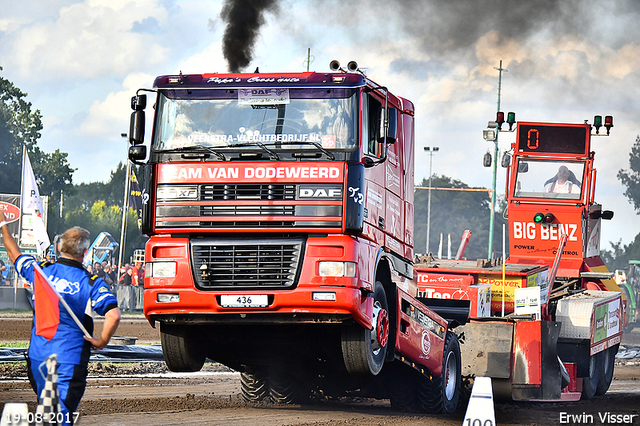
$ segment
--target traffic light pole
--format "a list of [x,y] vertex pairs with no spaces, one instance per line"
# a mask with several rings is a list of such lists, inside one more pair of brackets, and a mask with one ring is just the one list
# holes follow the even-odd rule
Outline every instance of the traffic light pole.
[[[496,192],[497,169],[498,157],[498,138],[500,129],[499,125],[496,129],[496,134],[494,142],[493,173],[493,178],[491,198],[490,224],[489,228],[488,249],[488,254],[487,259],[493,259],[493,242],[494,228],[495,214]],[[500,112],[501,82],[503,68],[502,67],[502,61],[501,59],[499,68],[496,68],[499,72],[498,98],[497,105],[497,112]]]

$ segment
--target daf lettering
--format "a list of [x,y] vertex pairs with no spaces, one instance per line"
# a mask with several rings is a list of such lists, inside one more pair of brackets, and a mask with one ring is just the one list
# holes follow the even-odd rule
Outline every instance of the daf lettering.
[[315,189],[311,188],[300,188],[300,198],[341,198],[342,193],[341,189],[335,189],[337,188],[329,189],[319,188]]

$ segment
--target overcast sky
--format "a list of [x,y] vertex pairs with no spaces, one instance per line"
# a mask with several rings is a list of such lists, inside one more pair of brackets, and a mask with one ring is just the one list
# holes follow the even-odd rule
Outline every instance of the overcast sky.
[[[369,77],[416,104],[416,182],[429,176],[429,159],[421,147],[437,146],[441,149],[433,156],[433,173],[458,179],[472,186],[492,187],[492,169],[482,167],[482,155],[494,145],[482,140],[482,129],[496,116],[499,62],[503,61],[501,110],[515,112],[519,121],[593,122],[594,114],[615,116],[611,137],[594,138],[595,164],[598,171],[596,201],[616,213],[614,220],[603,223],[602,248],[609,248],[609,240],[629,244],[640,231],[640,220],[623,194],[624,190],[616,175],[621,168],[629,169],[629,152],[640,130],[640,25],[640,2],[635,0],[533,0],[529,1],[485,0],[368,0],[346,2],[335,0],[256,0],[268,6],[245,71],[278,72],[304,71],[308,47],[313,57],[310,70],[327,71],[332,58],[344,64],[355,59]],[[70,165],[75,168],[74,183],[105,181],[126,155],[126,144],[120,134],[129,131],[130,98],[140,87],[151,87],[156,75],[178,73],[228,72],[222,42],[227,22],[221,17],[224,1],[158,0],[135,1],[125,0],[0,0],[2,12],[0,19],[0,74],[28,93],[28,99],[43,115],[44,129],[38,145],[47,153],[58,149],[69,154]],[[515,135],[500,133],[500,150],[508,149]],[[498,193],[504,195],[504,169],[498,168]]]

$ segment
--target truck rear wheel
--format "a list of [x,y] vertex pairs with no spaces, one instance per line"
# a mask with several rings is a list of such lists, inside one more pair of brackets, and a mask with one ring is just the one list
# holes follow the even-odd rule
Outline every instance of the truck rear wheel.
[[615,364],[615,356],[619,346],[613,346],[601,352],[596,355],[597,361],[600,365],[600,370],[601,374],[598,383],[595,395],[600,396],[604,395],[609,388],[613,379],[613,376]]
[[203,349],[194,336],[192,329],[186,326],[160,323],[160,329],[162,350],[166,365],[171,371],[178,372],[192,372],[199,371],[202,367],[206,358]]
[[589,364],[589,375],[582,378],[582,389],[581,400],[587,400],[593,398],[596,394],[601,374],[601,367],[597,354],[590,357]]
[[389,323],[388,304],[385,291],[381,282],[376,281],[374,295],[373,330],[366,330],[358,324],[343,326],[341,335],[343,359],[347,370],[350,374],[361,375],[377,375],[381,370],[385,360],[389,335]]
[[454,412],[457,408],[460,397],[461,381],[461,358],[459,342],[457,336],[452,331],[448,331],[445,342],[443,353],[443,362],[441,375],[430,381],[425,378],[419,382],[417,395],[419,410],[426,413],[445,413],[450,414]]
[[259,402],[264,400],[269,394],[268,376],[267,375],[266,370],[258,369],[260,370],[252,370],[241,373],[241,391],[243,399],[247,402]]
[[280,404],[287,404],[302,403],[309,396],[302,391],[302,385],[290,371],[287,371],[283,368],[276,368],[269,371],[269,380],[270,396],[273,401]]

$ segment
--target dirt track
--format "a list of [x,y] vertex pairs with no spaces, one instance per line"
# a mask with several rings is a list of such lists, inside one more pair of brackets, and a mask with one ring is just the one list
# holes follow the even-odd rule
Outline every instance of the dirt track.
[[[167,371],[163,364],[151,363],[120,366],[92,363],[88,387],[79,408],[81,425],[193,425],[313,425],[317,426],[362,425],[462,425],[466,408],[462,405],[455,414],[449,416],[421,415],[410,415],[392,410],[387,401],[363,400],[343,400],[321,401],[308,405],[281,406],[273,404],[250,405],[243,402],[239,396],[238,374],[216,365],[206,364],[203,374],[158,375]],[[592,400],[569,403],[495,403],[496,424],[519,426],[573,424],[560,421],[568,414],[593,416],[592,424],[603,424],[598,417],[607,413],[634,415],[640,413],[640,360],[618,361],[611,390],[603,397]],[[10,366],[0,364],[0,376],[15,376],[13,380],[0,380],[0,406],[7,402],[27,402],[32,412],[35,408],[35,396],[25,379],[24,363]],[[125,317],[118,331],[119,335],[138,337],[138,343],[159,343],[159,334],[142,319]],[[0,342],[29,340],[30,318],[16,319],[0,318]],[[640,331],[635,331],[626,338],[627,343],[640,344]],[[640,416],[635,416],[632,424],[640,424]]]

